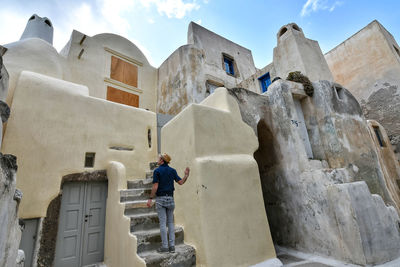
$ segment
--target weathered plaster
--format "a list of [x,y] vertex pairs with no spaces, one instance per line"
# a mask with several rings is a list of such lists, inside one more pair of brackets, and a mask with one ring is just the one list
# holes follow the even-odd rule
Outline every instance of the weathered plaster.
[[[397,159],[391,147],[389,138],[383,126],[376,121],[372,120],[368,120],[368,127],[371,137],[374,142],[375,147],[378,158],[382,171],[384,175],[385,182],[391,197],[394,201],[396,205],[399,211],[400,205],[400,190],[398,184],[400,180],[400,167]],[[379,129],[381,140],[383,142],[383,146],[380,145],[379,141],[375,132],[374,128]]]
[[273,57],[273,61],[277,76],[285,79],[291,71],[301,71],[301,73],[305,75],[312,81],[324,80],[333,81],[333,78],[330,70],[317,41],[312,40],[305,38],[304,34],[301,28],[294,23],[290,23],[281,27],[277,35],[277,45],[274,49]]
[[[167,114],[176,115],[185,107],[191,103],[199,103],[208,96],[206,85],[207,81],[213,84],[229,88],[233,87],[256,72],[251,51],[235,43],[212,32],[191,21],[188,31],[188,44],[180,47],[162,63],[158,70],[157,105],[157,112]],[[223,61],[223,55],[227,55],[233,59],[235,67],[235,75],[230,75],[225,72]],[[251,90],[259,90],[252,87]]]
[[361,104],[366,118],[376,120],[386,129],[400,161],[400,124],[397,119],[400,112],[399,98],[400,92],[400,56],[395,52],[394,46],[399,50],[399,46],[393,37],[378,21],[375,20],[327,53],[325,57],[334,77],[335,81],[348,88]]
[[[340,99],[335,89],[338,85],[324,81],[313,83],[316,92],[312,98],[305,96],[300,84],[279,80],[270,86],[267,93],[260,95],[238,88],[228,91],[238,101],[243,121],[253,128],[258,137],[260,145],[254,156],[258,163],[265,205],[274,242],[281,245],[358,264],[370,264],[386,262],[397,257],[400,251],[397,213],[393,207],[386,208],[382,198],[389,204],[394,204],[384,178],[366,122],[361,115],[361,107],[348,91],[342,91]],[[314,160],[308,160],[304,145],[297,127],[302,122],[297,120],[294,98],[300,99],[314,155]],[[328,198],[329,188],[338,184],[352,187],[366,202],[365,206],[359,201],[343,198],[340,202],[333,198]],[[382,212],[379,223],[364,218]],[[372,193],[381,194],[372,197],[364,183],[353,183],[358,180],[365,180]],[[342,210],[350,207],[354,209],[353,213]],[[356,220],[350,214],[358,213]],[[380,245],[378,246],[369,244],[370,241]],[[369,232],[370,227],[374,228],[374,233]]]

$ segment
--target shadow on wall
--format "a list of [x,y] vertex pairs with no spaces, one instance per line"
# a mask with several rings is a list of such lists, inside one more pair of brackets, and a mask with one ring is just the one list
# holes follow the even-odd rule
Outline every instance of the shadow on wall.
[[257,123],[257,132],[259,144],[258,150],[254,152],[254,157],[258,164],[264,201],[264,205],[271,230],[272,237],[275,243],[276,241],[274,227],[280,224],[279,223],[274,215],[279,211],[275,210],[279,208],[279,200],[278,191],[274,189],[276,188],[275,170],[279,164],[279,161],[282,157],[278,147],[273,145],[277,143],[272,132],[263,118]]

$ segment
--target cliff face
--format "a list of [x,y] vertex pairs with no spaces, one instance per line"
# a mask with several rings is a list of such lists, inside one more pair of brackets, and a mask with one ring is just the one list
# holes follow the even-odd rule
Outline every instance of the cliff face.
[[[17,262],[17,256],[19,262],[21,259],[21,252],[18,256],[18,249],[21,237],[21,228],[18,222],[18,206],[23,194],[16,188],[16,174],[17,168],[16,157],[12,155],[4,155],[0,153],[0,267],[7,266],[15,266]],[[4,47],[0,46],[0,115],[2,123],[0,123],[0,147],[1,145],[1,140],[2,124],[7,121],[10,113],[10,109],[1,96],[7,93],[8,89],[8,73],[3,64],[2,57],[6,50]]]
[[0,266],[15,266],[18,253],[18,249],[21,237],[21,227],[19,226],[17,212],[18,214],[18,206],[23,194],[16,188],[16,169],[17,171],[16,157],[12,155],[4,155],[0,154],[0,255],[5,255],[0,258]]

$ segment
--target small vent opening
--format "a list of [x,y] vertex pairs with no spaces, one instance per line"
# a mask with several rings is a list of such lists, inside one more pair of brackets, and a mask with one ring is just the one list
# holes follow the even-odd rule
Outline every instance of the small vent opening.
[[287,31],[287,28],[285,27],[283,28],[282,28],[279,34],[279,38],[280,37]]
[[93,152],[86,152],[85,157],[84,167],[86,168],[90,168],[94,167],[95,159],[95,153]]
[[151,142],[151,129],[148,129],[148,145],[150,149],[152,145]]
[[398,56],[400,57],[400,53],[399,49],[395,46],[393,45],[394,48]]
[[52,27],[52,25],[50,21],[51,20],[46,19],[45,22],[49,27]]
[[374,131],[376,135],[378,142],[379,143],[381,147],[385,147],[386,146],[384,141],[382,137],[382,135],[378,126],[373,126]]

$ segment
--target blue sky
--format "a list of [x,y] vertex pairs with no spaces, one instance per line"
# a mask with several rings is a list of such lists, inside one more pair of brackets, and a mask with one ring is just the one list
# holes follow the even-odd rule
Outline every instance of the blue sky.
[[251,50],[257,68],[262,68],[272,61],[273,49],[276,45],[276,34],[282,25],[292,22],[297,23],[303,30],[307,38],[317,40],[323,52],[327,52],[376,18],[400,42],[400,1],[396,0],[249,0],[93,0],[82,1],[72,0],[67,1],[55,0],[0,0],[0,44],[10,43],[19,39],[30,16],[34,13],[50,19],[54,26],[54,45],[59,51],[67,43],[73,28],[88,35],[93,35],[104,32],[117,33],[131,40],[143,51],[153,66],[157,67],[179,46],[186,44],[188,23],[193,21]]

